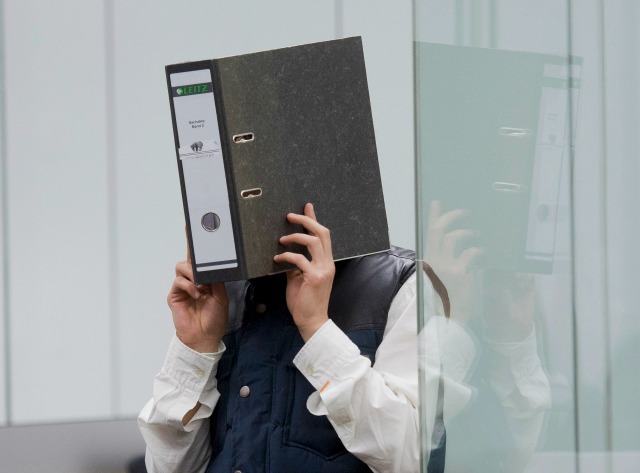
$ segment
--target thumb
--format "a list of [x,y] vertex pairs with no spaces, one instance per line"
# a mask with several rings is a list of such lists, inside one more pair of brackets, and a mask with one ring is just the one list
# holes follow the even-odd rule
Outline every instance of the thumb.
[[188,231],[186,225],[185,227],[186,247],[186,259],[189,264],[191,264],[192,261],[191,257],[191,253],[189,244]]

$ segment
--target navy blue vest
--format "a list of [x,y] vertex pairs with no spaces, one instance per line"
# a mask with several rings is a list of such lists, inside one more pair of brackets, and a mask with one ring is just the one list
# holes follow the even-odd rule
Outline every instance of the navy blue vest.
[[[357,473],[371,471],[368,467],[345,449],[326,416],[314,416],[307,411],[306,400],[315,390],[293,364],[293,359],[304,343],[287,309],[285,296],[286,276],[282,274],[227,285],[230,301],[229,329],[223,340],[227,348],[218,366],[217,375],[220,398],[211,419],[212,458],[206,472],[280,473],[295,472]],[[395,247],[388,252],[337,262],[328,315],[374,364],[376,350],[381,342],[390,305],[401,286],[415,270],[415,253]]]

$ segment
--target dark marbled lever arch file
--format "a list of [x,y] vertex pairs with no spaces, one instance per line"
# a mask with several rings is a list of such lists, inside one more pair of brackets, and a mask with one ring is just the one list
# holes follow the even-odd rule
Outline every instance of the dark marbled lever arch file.
[[286,213],[302,213],[305,202],[313,202],[319,222],[330,229],[334,259],[338,260],[383,251],[390,247],[361,38],[355,37],[216,59],[171,65],[166,68],[176,150],[189,245],[196,282],[201,283],[246,279],[281,272],[291,267],[273,262],[273,256],[286,250],[279,243],[279,236],[304,230],[286,221]]

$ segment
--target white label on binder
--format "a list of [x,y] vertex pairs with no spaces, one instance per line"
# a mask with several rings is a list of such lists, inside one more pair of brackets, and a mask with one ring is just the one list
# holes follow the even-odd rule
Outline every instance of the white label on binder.
[[563,155],[565,151],[568,130],[569,104],[568,90],[564,88],[552,87],[543,87],[541,95],[537,139],[534,161],[528,227],[526,245],[525,259],[532,260],[553,262],[556,235],[558,202],[559,198],[563,163]]
[[[172,74],[170,78],[179,144],[178,153],[182,164],[189,217],[194,249],[194,258],[197,271],[206,271],[218,269],[233,268],[238,266],[224,165],[210,70],[206,69]],[[213,213],[220,219],[216,228],[213,232],[211,226],[204,223],[202,218]]]

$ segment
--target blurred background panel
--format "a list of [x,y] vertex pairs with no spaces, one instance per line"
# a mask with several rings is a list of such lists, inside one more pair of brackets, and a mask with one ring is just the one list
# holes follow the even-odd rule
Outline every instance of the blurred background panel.
[[[580,72],[570,53],[567,2],[440,1],[415,2],[417,155],[419,167],[419,249],[448,288],[452,321],[471,336],[475,353],[463,374],[448,373],[447,360],[464,359],[465,345],[456,340],[439,342],[443,358],[442,375],[471,397],[458,414],[447,414],[448,397],[444,392],[446,443],[443,455],[447,471],[545,471],[535,461],[557,451],[568,452],[554,467],[569,471],[575,468],[576,435],[573,273],[571,149],[572,135],[572,95],[578,96],[569,79]],[[438,421],[429,405],[434,403],[425,389],[422,396],[424,432]],[[427,461],[437,462],[438,450],[426,438]],[[428,333],[429,312],[425,311],[421,323]]]
[[[640,388],[640,325],[637,320],[640,282],[637,272],[640,265],[640,203],[640,136],[638,132],[640,128],[640,36],[637,29],[640,19],[640,7],[636,1],[619,0],[604,11],[602,26],[605,36],[603,56],[604,80],[604,107],[606,199],[607,259],[608,312],[610,319],[609,341],[610,357],[608,388],[607,402],[611,406],[606,415],[612,432],[607,447],[617,451],[640,451],[640,403],[631,400]],[[640,468],[640,461],[635,461],[635,467]]]
[[413,88],[412,9],[411,1],[403,0],[391,2],[383,0],[349,0],[339,2],[343,20],[340,35],[345,37],[359,35],[363,37],[364,48],[380,166],[392,244],[415,249],[415,224]]
[[5,262],[8,266],[6,286],[8,301],[10,378],[8,382],[10,405],[9,420],[14,424],[110,417],[110,360],[112,353],[109,338],[108,208],[106,134],[105,53],[103,8],[102,4],[71,1],[59,4],[27,0],[3,2],[4,55],[5,183]]
[[[6,364],[8,361],[6,356],[8,348],[6,328],[7,324],[6,311],[8,300],[5,293],[6,285],[6,273],[8,268],[5,262],[6,248],[5,250],[6,234],[7,228],[5,224],[6,202],[6,181],[5,156],[6,152],[4,100],[4,74],[3,67],[0,63],[0,427],[6,425],[7,399],[7,387],[6,383],[7,379]],[[0,37],[3,37],[2,12],[0,9]],[[4,58],[3,53],[0,53],[0,58]]]
[[[551,389],[551,403],[536,439],[535,451],[524,471],[630,472],[640,467],[639,403],[629,400],[640,386],[638,330],[633,308],[638,306],[638,279],[635,273],[640,261],[637,240],[640,233],[638,177],[639,173],[638,23],[640,11],[636,2],[622,0],[603,4],[598,1],[529,2],[490,0],[415,1],[418,157],[421,166],[418,233],[427,247],[430,201],[440,197],[443,212],[465,206],[471,215],[449,230],[475,229],[474,237],[457,247],[458,254],[467,247],[483,248],[485,260],[477,262],[484,273],[480,339],[487,337],[487,307],[495,309],[508,284],[504,280],[496,287],[496,270],[510,269],[516,279],[528,273],[534,282],[536,330],[540,360]],[[547,141],[549,128],[535,119],[543,114],[544,93],[536,92],[538,73],[530,68],[536,57],[550,64],[543,69],[547,86],[555,79],[570,80],[564,87],[555,85],[555,109],[546,108],[547,116],[556,120],[564,114],[566,131],[553,139],[563,138],[565,143]],[[553,230],[551,266],[537,269],[516,264],[523,241],[542,243],[548,228]],[[495,134],[496,120],[509,114],[527,125],[511,125],[514,146],[504,148]],[[539,166],[541,153],[561,146],[561,167]],[[495,429],[478,454],[501,451]],[[509,204],[495,196],[495,184],[512,190]],[[536,198],[549,193],[555,187],[556,208]],[[456,268],[452,260],[444,268],[445,275]],[[532,131],[531,145],[524,145],[528,131]],[[526,306],[518,303],[516,313],[522,313]],[[456,293],[456,284],[450,284],[449,294]],[[522,221],[526,206],[530,217]],[[508,256],[518,249],[517,259]],[[454,429],[448,439],[454,444]],[[466,444],[469,453],[474,440]],[[520,191],[521,203],[514,197]]]

